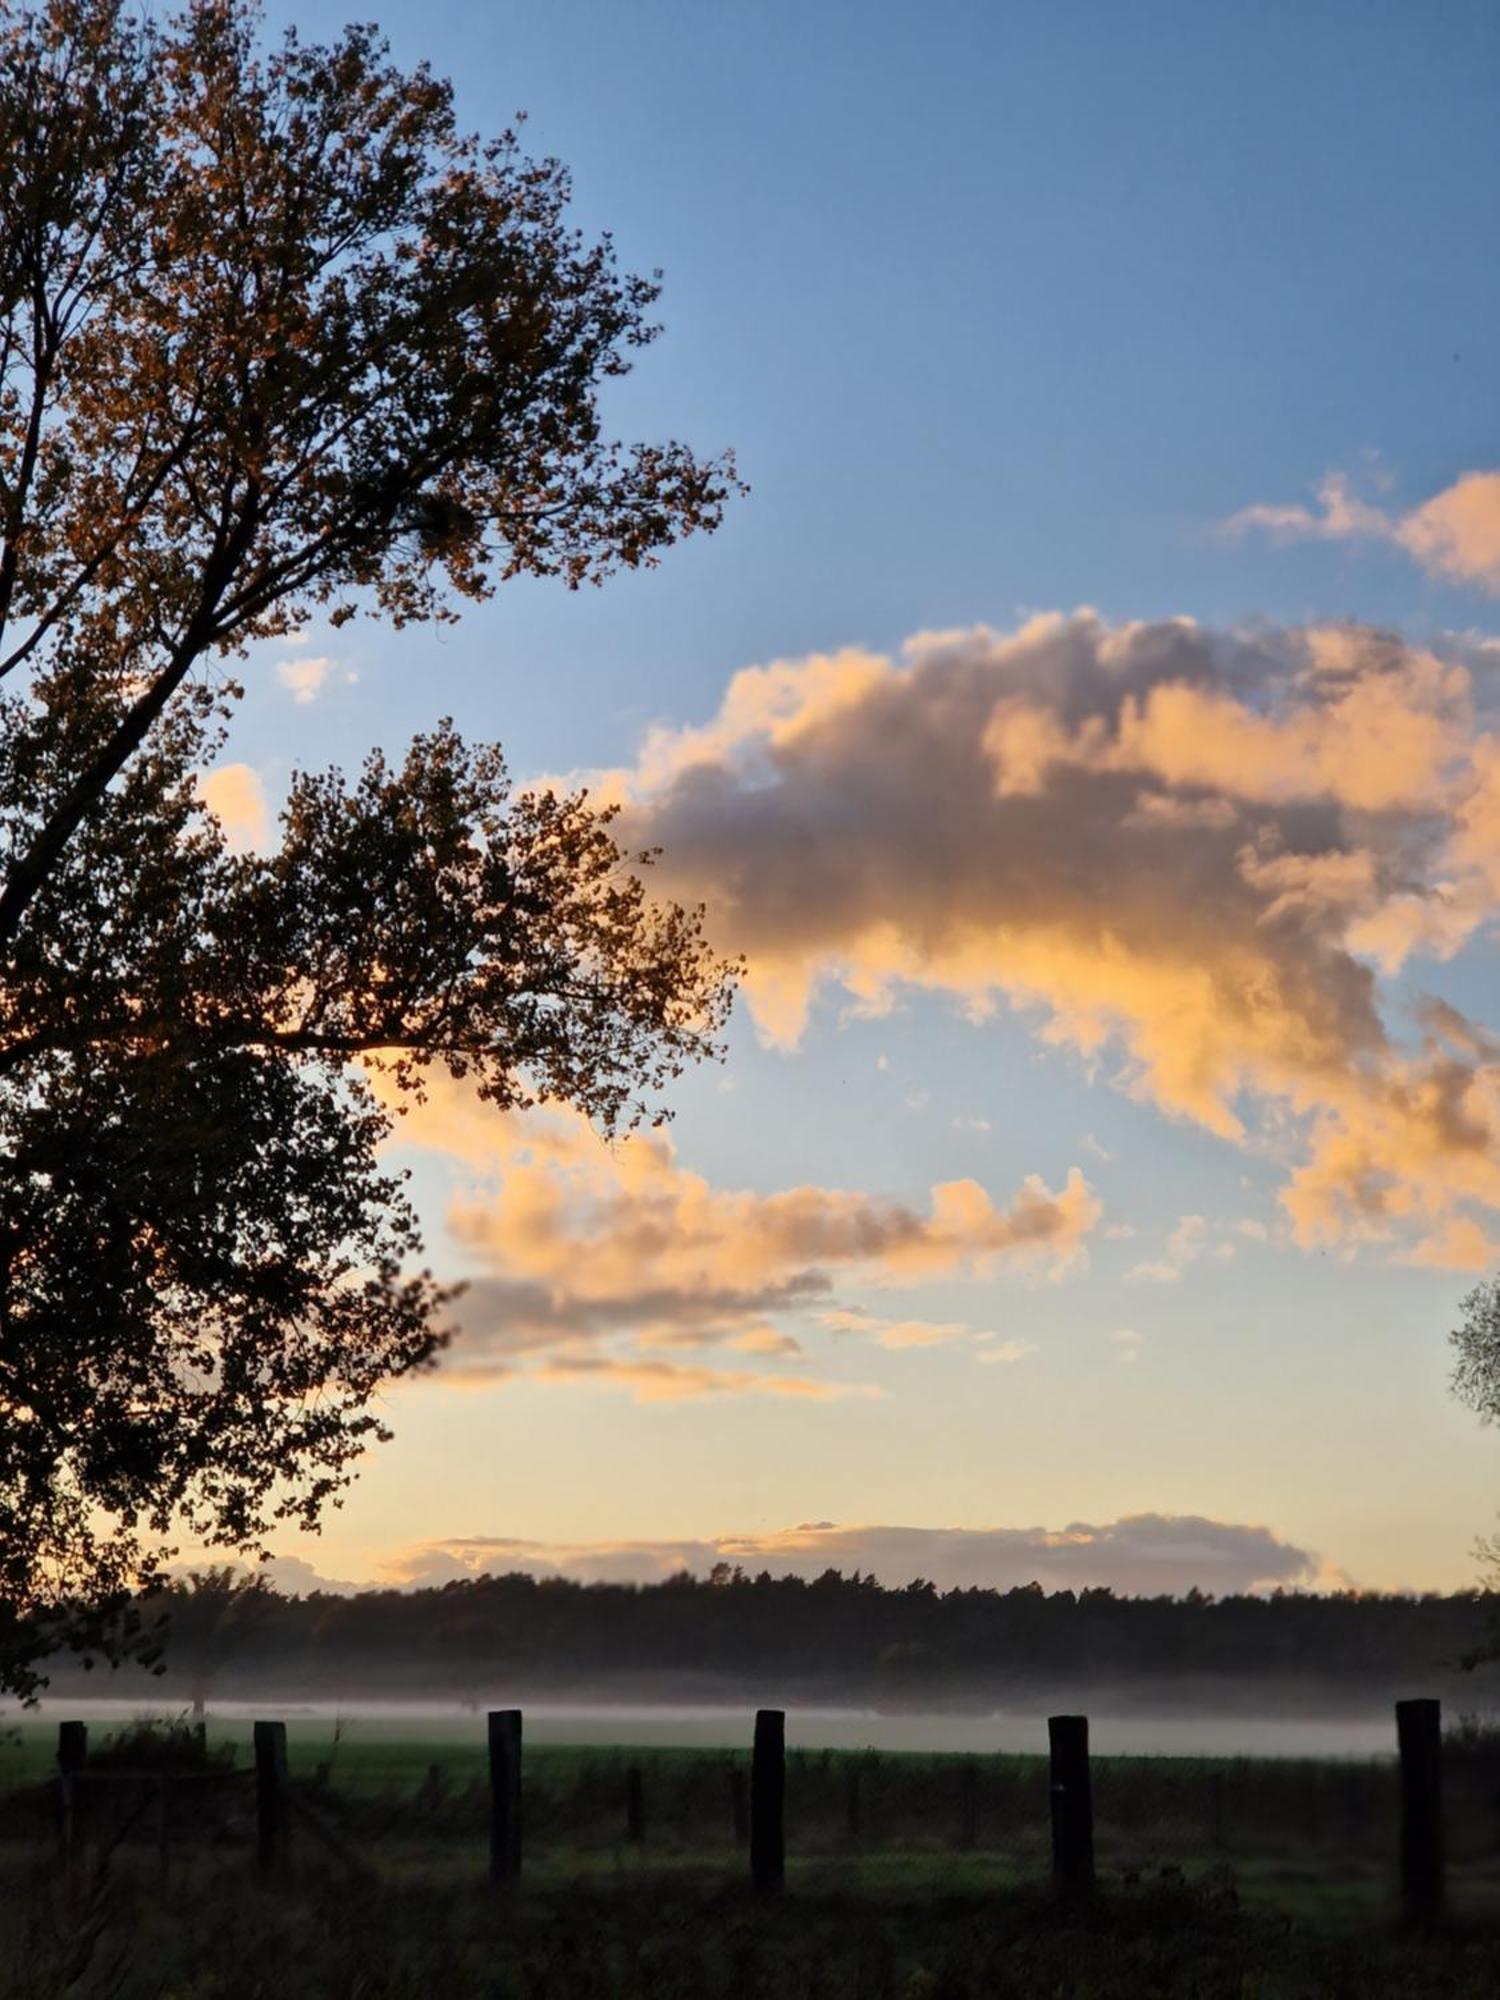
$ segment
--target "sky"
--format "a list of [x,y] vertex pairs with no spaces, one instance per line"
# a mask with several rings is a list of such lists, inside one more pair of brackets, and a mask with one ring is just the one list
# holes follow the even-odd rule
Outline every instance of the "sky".
[[[750,965],[724,1063],[677,1086],[668,1130],[608,1147],[566,1111],[510,1121],[444,1089],[401,1132],[435,1270],[471,1283],[443,1369],[386,1397],[394,1431],[320,1539],[284,1544],[283,1578],[413,1582],[506,1567],[646,1578],[728,1556],[760,1568],[872,1568],[887,1582],[1109,1584],[1121,1589],[1467,1586],[1500,1501],[1500,1441],[1450,1395],[1448,1333],[1500,1242],[1500,349],[1494,189],[1500,185],[1500,12],[1491,4],[903,4],[392,0],[381,17],[397,57],[453,76],[464,123],[493,132],[524,110],[527,148],[569,163],[579,227],[613,232],[623,266],[664,271],[663,336],[605,403],[619,435],[734,448],[749,488],[718,532],[596,592],[521,581],[442,631],[358,623],[258,652],[213,797],[247,840],[297,765],[351,764],[450,713],[469,737],[502,740],[517,780],[579,778],[621,804],[624,835],[663,847],[662,893],[707,904],[711,937]],[[276,0],[267,23],[327,35],[344,8]]]

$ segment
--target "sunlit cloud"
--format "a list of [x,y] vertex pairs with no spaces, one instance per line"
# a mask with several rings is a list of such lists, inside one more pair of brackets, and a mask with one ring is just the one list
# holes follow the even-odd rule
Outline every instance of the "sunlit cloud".
[[267,847],[270,836],[270,815],[263,782],[258,772],[246,763],[236,762],[218,766],[201,774],[198,780],[198,792],[204,804],[219,822],[230,847],[240,853]]
[[668,1135],[649,1131],[608,1143],[578,1114],[558,1107],[521,1114],[496,1111],[450,1078],[433,1076],[425,1102],[412,1108],[399,1126],[401,1142],[446,1153],[472,1176],[447,1209],[447,1231],[474,1274],[457,1310],[462,1331],[444,1366],[445,1380],[501,1381],[521,1362],[536,1381],[625,1384],[650,1401],[689,1395],[758,1393],[830,1398],[862,1391],[805,1374],[778,1377],[663,1360],[663,1352],[726,1347],[751,1360],[804,1359],[803,1346],[774,1316],[810,1313],[828,1329],[864,1331],[888,1347],[931,1345],[968,1336],[969,1327],[840,1308],[832,1293],[836,1277],[899,1290],[935,1277],[1058,1277],[1080,1261],[1101,1209],[1085,1177],[1074,1168],[1057,1191],[1030,1175],[1003,1206],[972,1178],[937,1183],[921,1208],[861,1191],[801,1185],[766,1194],[718,1187],[682,1164]]
[[628,843],[662,847],[662,886],[708,908],[715,942],[748,956],[747,1004],[766,1042],[795,1048],[822,994],[875,1012],[913,988],[946,995],[972,1022],[1011,1007],[1050,1045],[1070,1048],[1138,1098],[1237,1144],[1270,1146],[1289,1163],[1282,1201],[1298,1242],[1386,1244],[1395,1256],[1469,1254],[1473,1236],[1449,1226],[1468,1210],[1500,1211],[1500,1066],[1458,1014],[1425,1016],[1416,1045],[1387,1024],[1382,980],[1420,957],[1441,965],[1491,921],[1500,902],[1500,736],[1482,705],[1473,643],[1413,647],[1386,633],[1348,626],[1218,635],[1184,619],[1113,627],[1089,612],[1035,617],[1012,634],[985,629],[919,634],[898,659],[853,651],[745,670],[731,682],[718,715],[702,728],[653,731],[637,767],[603,774]]
[[922,1348],[949,1344],[972,1337],[971,1329],[964,1322],[936,1322],[920,1320],[903,1320],[883,1326],[877,1337],[880,1345],[889,1349]]
[[276,661],[274,671],[282,687],[290,693],[294,702],[299,705],[311,705],[330,684],[353,685],[358,679],[357,674],[331,655],[299,655]]
[[1279,540],[1376,541],[1396,545],[1432,575],[1500,594],[1500,472],[1471,470],[1410,511],[1394,511],[1359,497],[1349,476],[1336,471],[1326,475],[1317,487],[1315,504],[1257,504],[1242,509],[1224,525],[1231,534],[1255,529]]
[[876,1385],[835,1382],[807,1376],[771,1375],[744,1370],[728,1370],[643,1359],[628,1360],[599,1354],[547,1360],[528,1370],[529,1381],[578,1384],[628,1389],[640,1403],[675,1402],[727,1395],[763,1395],[800,1400],[878,1399],[885,1392]]

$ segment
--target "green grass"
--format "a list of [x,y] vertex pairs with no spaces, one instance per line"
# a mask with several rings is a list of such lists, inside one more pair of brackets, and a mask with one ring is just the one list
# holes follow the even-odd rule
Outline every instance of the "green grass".
[[[174,1791],[176,1826],[163,1879],[150,1808],[108,1858],[106,1901],[84,1986],[47,1986],[44,1972],[90,1924],[86,1886],[116,1828],[147,1795],[103,1785],[82,1805],[83,1854],[72,1881],[59,1887],[50,1786],[56,1726],[27,1721],[0,1746],[0,1963],[22,1967],[0,1996],[97,1995],[99,1999],[332,1994],[374,2000],[426,1993],[570,2000],[575,1996],[814,1995],[1122,1994],[1489,1993],[1500,1991],[1500,1919],[1500,1767],[1478,1756],[1451,1755],[1448,1795],[1451,1906],[1460,1934],[1420,1946],[1394,1937],[1398,1779],[1392,1763],[1098,1757],[1093,1768],[1101,1900],[1089,1919],[1064,1921],[1048,1901],[1049,1806],[1047,1761],[1035,1757],[793,1751],[787,1763],[788,1895],[784,1909],[756,1906],[746,1893],[747,1854],[734,1835],[732,1773],[749,1771],[747,1752],[527,1745],[524,1883],[498,1906],[485,1885],[487,1800],[482,1721],[392,1729],[361,1722],[336,1735],[328,1721],[292,1721],[288,1740],[294,1784],[373,1873],[375,1889],[351,1880],[305,1825],[294,1834],[295,1888],[272,1896],[255,1883],[248,1724],[210,1727],[210,1748],[232,1749],[240,1775]],[[647,1838],[626,1840],[625,1771],[643,1772]],[[137,1978],[136,1959],[161,1965],[161,1984]],[[122,1962],[104,1985],[106,1941]],[[54,1912],[43,1936],[25,1911]]]

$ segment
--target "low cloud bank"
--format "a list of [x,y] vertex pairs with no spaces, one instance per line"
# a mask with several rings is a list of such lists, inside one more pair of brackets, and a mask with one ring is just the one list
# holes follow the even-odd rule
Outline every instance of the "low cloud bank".
[[812,1579],[830,1568],[873,1575],[887,1587],[900,1587],[920,1577],[942,1588],[1015,1588],[1035,1582],[1047,1590],[1107,1587],[1122,1595],[1181,1595],[1194,1588],[1219,1595],[1312,1584],[1320,1578],[1319,1559],[1263,1526],[1144,1512],[1106,1524],[1072,1523],[1063,1528],[947,1529],[812,1522],[769,1535],[678,1541],[629,1541],[565,1544],[482,1536],[423,1541],[386,1560],[381,1567],[387,1582],[405,1589],[512,1571],[591,1582],[653,1583],[680,1571],[706,1577],[717,1563]]

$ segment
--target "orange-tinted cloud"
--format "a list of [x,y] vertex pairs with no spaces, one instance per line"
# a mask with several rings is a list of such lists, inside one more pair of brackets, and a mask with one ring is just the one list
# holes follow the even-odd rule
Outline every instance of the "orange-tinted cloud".
[[1412,510],[1396,512],[1359,498],[1346,474],[1331,473],[1317,486],[1317,505],[1253,505],[1242,510],[1225,525],[1230,532],[1258,529],[1282,540],[1374,540],[1400,547],[1431,574],[1500,594],[1500,472],[1471,470]]
[[265,847],[269,841],[270,819],[263,783],[257,771],[243,761],[218,766],[200,775],[197,788],[204,805],[219,820],[230,847],[238,851]]
[[733,679],[718,715],[699,730],[655,730],[638,768],[606,774],[628,843],[662,847],[662,886],[708,908],[715,942],[748,955],[747,1003],[767,1040],[794,1045],[821,990],[837,989],[859,1009],[883,1008],[904,985],[947,994],[974,1019],[1003,1003],[1022,1010],[1045,1040],[1087,1053],[1118,1050],[1131,1091],[1234,1142],[1265,1128],[1293,1157],[1285,1204],[1301,1241],[1378,1240],[1429,1258],[1473,1242],[1449,1224],[1468,1208],[1500,1210],[1500,1118],[1492,1057],[1432,1035],[1414,1051],[1387,1027],[1380,978],[1416,955],[1449,958],[1490,919],[1500,895],[1500,739],[1477,714],[1473,646],[1411,647],[1384,633],[1344,626],[1244,635],[1213,634],[1184,619],[1111,627],[1089,613],[1035,618],[1012,634],[983,629],[918,635],[897,659],[851,652],[749,670]]
[[[681,1366],[660,1358],[663,1351],[725,1346],[754,1361],[800,1361],[803,1349],[770,1317],[828,1304],[836,1276],[857,1276],[861,1282],[903,1287],[931,1277],[1003,1272],[1056,1276],[1081,1257],[1101,1209],[1087,1181],[1076,1167],[1056,1192],[1031,1175],[1003,1208],[973,1179],[939,1183],[922,1210],[861,1191],[802,1185],[767,1194],[719,1188],[685,1167],[664,1132],[641,1133],[609,1144],[579,1114],[559,1108],[511,1115],[480,1104],[466,1087],[434,1075],[427,1098],[402,1121],[402,1142],[444,1152],[468,1165],[474,1181],[450,1203],[447,1229],[476,1274],[457,1312],[463,1331],[444,1368],[447,1379],[495,1380],[527,1355],[535,1379],[626,1383],[645,1399],[746,1392],[828,1397],[853,1393],[850,1386],[806,1376]],[[869,1329],[893,1346],[957,1337],[968,1329],[876,1320]]]
[[874,1385],[833,1382],[806,1376],[771,1375],[747,1370],[727,1370],[648,1359],[625,1359],[606,1355],[586,1354],[543,1361],[528,1372],[533,1381],[576,1383],[628,1388],[639,1402],[676,1402],[720,1395],[765,1395],[803,1400],[826,1401],[850,1397],[875,1398],[884,1393]]

